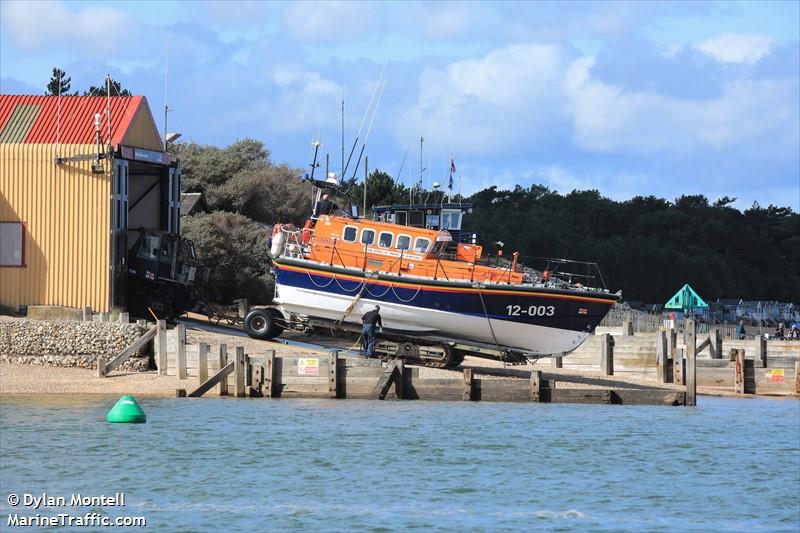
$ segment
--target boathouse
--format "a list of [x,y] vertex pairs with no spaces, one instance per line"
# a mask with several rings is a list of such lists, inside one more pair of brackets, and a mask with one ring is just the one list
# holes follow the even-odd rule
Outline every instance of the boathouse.
[[127,249],[134,243],[138,228],[180,232],[180,171],[167,154],[145,96],[116,97],[0,95],[0,306],[16,311],[31,305],[49,305],[79,308],[90,305],[95,311],[107,312],[113,307],[125,307],[127,286]]

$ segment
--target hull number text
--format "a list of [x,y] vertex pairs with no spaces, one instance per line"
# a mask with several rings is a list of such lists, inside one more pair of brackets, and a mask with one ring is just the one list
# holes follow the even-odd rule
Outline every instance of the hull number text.
[[532,316],[554,316],[555,312],[554,306],[546,306],[542,305],[536,306],[531,306],[526,309],[518,305],[508,305],[506,307],[508,316],[519,316],[523,315]]

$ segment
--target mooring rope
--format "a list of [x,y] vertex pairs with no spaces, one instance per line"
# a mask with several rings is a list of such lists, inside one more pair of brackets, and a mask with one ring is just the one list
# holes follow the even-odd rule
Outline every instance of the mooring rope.
[[497,348],[500,353],[505,361],[504,351],[501,348],[495,334],[488,312],[482,293],[480,289],[480,284],[478,284],[477,288],[479,296],[481,301],[485,316],[487,320],[492,337]]
[[376,272],[369,273],[366,278],[363,282],[361,289],[353,300],[350,305],[345,311],[342,317],[335,323],[335,327],[339,327],[342,323],[352,311],[357,303],[360,299],[364,291],[368,285],[368,280],[372,277],[377,275],[379,271],[374,271]]

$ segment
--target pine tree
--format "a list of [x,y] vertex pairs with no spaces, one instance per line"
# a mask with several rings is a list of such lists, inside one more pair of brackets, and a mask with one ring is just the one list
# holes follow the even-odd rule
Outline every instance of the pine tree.
[[[120,82],[116,81],[112,78],[110,81],[110,92],[111,96],[132,96],[132,93],[127,89],[123,89]],[[91,86],[88,90],[84,92],[84,96],[107,96],[107,86],[105,81],[99,86]]]
[[67,77],[64,70],[57,68],[53,68],[52,75],[46,89],[45,95],[64,95],[69,93],[71,81],[71,77]]

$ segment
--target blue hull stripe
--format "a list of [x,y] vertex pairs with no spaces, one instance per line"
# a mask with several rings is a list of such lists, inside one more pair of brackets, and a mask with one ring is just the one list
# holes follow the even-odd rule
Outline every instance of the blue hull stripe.
[[[567,298],[550,297],[540,292],[530,294],[520,291],[515,294],[487,292],[482,293],[488,316],[493,319],[575,331],[590,331],[598,325],[613,304],[614,299],[606,302],[571,300]],[[386,303],[397,304],[470,316],[486,316],[480,294],[475,291],[463,292],[453,291],[443,292],[422,286],[412,287],[387,285],[385,281],[380,284],[368,282],[362,294],[362,298]],[[337,278],[334,272],[315,270],[300,271],[282,268],[277,262],[273,265],[277,284],[286,286],[355,298],[362,288],[362,283],[349,279]],[[406,285],[414,281],[404,279],[402,284]]]

